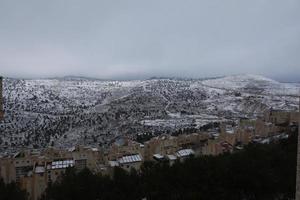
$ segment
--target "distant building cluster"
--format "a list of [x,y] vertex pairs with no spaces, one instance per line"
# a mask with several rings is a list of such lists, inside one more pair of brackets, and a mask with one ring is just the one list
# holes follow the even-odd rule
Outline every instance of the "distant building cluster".
[[211,128],[204,132],[185,135],[184,134],[176,136],[162,135],[153,138],[147,141],[142,144],[126,138],[119,138],[107,149],[103,149],[79,146],[68,149],[64,149],[48,148],[40,151],[34,150],[25,150],[12,155],[7,155],[0,158],[0,174],[5,183],[16,182],[29,193],[30,199],[36,200],[41,196],[49,184],[58,180],[68,167],[72,167],[79,171],[85,168],[88,168],[95,173],[99,173],[111,175],[114,167],[120,167],[128,171],[132,169],[139,170],[143,161],[168,162],[172,165],[175,162],[182,161],[190,156],[207,155],[214,155],[241,150],[244,146],[251,142],[264,143],[269,143],[271,140],[289,136],[284,133],[298,124],[299,116],[297,112],[293,112],[274,110],[270,110],[265,113],[263,117],[256,120],[243,119],[235,126],[224,123],[217,128]]
[[209,135],[211,136],[207,141],[207,143],[202,150],[202,154],[207,155],[216,155],[221,154],[227,152],[231,152],[242,149],[243,147],[251,142],[256,143],[269,143],[273,140],[283,137],[288,137],[287,133],[288,129],[292,129],[298,126],[299,116],[299,112],[294,111],[272,110],[272,109],[265,112],[263,116],[255,120],[241,119],[237,125],[238,126],[234,126],[225,124],[221,124],[219,130],[209,130],[211,131]]

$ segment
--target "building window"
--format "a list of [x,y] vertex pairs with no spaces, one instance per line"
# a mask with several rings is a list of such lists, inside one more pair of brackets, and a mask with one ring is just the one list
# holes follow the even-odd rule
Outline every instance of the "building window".
[[80,171],[86,168],[87,164],[87,160],[86,159],[83,159],[79,160],[75,160],[75,168]]

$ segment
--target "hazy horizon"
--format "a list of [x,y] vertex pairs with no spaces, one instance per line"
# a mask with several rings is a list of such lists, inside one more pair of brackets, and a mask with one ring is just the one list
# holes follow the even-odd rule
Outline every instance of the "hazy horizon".
[[260,76],[284,83],[300,83],[299,79],[293,80],[289,80],[274,78],[266,76],[259,74],[230,74],[228,75],[213,76],[199,77],[187,77],[181,76],[183,77],[177,76],[152,76],[146,77],[118,78],[100,78],[88,76],[73,75],[59,76],[55,76],[35,77],[20,77],[14,76],[16,77],[8,76],[2,76],[3,78],[20,79],[29,80],[48,79],[65,79],[72,78],[77,79],[75,78],[81,79],[79,78],[86,79],[96,80],[109,81],[128,81],[141,80],[160,79],[168,79],[197,80],[214,79],[232,76],[254,75]]

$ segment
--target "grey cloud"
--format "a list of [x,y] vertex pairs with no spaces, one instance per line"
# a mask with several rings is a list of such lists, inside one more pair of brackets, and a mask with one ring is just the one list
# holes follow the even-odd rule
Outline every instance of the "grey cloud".
[[300,76],[300,58],[298,54],[300,47],[300,0],[253,0],[249,1],[231,0],[149,0],[85,0],[53,0],[49,1],[33,0],[0,0],[0,73],[5,76],[20,77],[39,77],[73,75],[79,75],[103,78],[145,78],[151,76],[173,76],[196,77],[213,76],[242,73],[255,73],[286,80],[290,79],[295,80]]

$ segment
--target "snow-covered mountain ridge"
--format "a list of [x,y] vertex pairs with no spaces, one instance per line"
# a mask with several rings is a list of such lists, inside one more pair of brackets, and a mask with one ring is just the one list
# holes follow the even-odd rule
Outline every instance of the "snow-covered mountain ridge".
[[64,146],[70,146],[76,144],[105,145],[121,135],[133,137],[141,133],[152,133],[159,134],[165,132],[170,132],[184,128],[199,127],[210,122],[225,120],[233,120],[242,117],[254,117],[271,107],[279,109],[297,110],[297,100],[296,96],[299,92],[300,84],[282,83],[257,75],[237,75],[203,80],[181,79],[157,79],[126,81],[110,81],[75,77],[26,80],[4,78],[4,97],[5,119],[0,125],[0,148],[31,147],[44,147],[49,145]]
[[263,90],[264,93],[272,95],[299,95],[299,85],[291,83],[283,83],[258,75],[247,74],[243,75],[237,75],[222,77],[224,78],[212,79],[203,81],[203,84],[207,85],[207,86],[220,88],[229,89],[236,90],[234,89],[250,90],[254,89],[255,90]]

